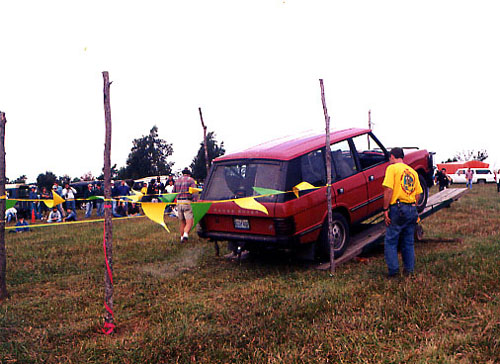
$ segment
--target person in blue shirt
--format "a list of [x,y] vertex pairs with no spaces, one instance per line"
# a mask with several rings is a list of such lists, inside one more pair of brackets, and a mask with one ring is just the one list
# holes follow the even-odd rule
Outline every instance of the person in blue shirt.
[[[117,188],[117,194],[119,199],[122,200],[123,200],[125,196],[129,196],[130,194],[130,188],[126,183],[125,181],[121,181],[120,185]],[[124,202],[125,211],[128,207],[128,203],[126,202]],[[116,213],[116,208],[114,212]]]
[[[104,216],[104,199],[97,199],[96,201],[95,199],[95,204],[97,212],[97,216],[100,217]],[[95,196],[105,197],[104,196],[104,192],[102,188],[101,187],[101,183],[97,183],[96,185],[95,192],[94,190]]]
[[16,231],[17,233],[28,232],[30,231],[28,222],[26,221],[25,216],[26,215],[23,210],[19,215],[18,218],[18,220],[15,226],[16,226]]
[[[31,211],[30,211],[33,216],[34,213],[35,218],[39,220],[41,216],[39,202],[33,201],[30,202]],[[38,192],[37,194],[37,189],[34,185],[30,187],[29,198],[31,200],[37,200],[40,198]]]
[[61,220],[63,220],[63,222],[76,221],[77,219],[77,215],[75,211],[76,210],[70,209],[72,208],[67,208],[66,213],[67,211],[67,216]]

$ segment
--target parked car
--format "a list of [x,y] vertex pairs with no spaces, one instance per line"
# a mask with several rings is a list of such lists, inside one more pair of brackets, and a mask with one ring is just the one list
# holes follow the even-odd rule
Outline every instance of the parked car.
[[[258,198],[267,209],[268,215],[258,211],[241,208],[231,201],[214,203],[200,223],[199,236],[216,241],[228,241],[230,249],[236,251],[241,249],[254,250],[271,247],[296,248],[309,244],[323,256],[329,256],[326,190],[325,135],[316,135],[269,142],[238,153],[221,156],[214,161],[201,196],[202,201],[219,201],[259,195],[252,187],[259,187],[287,192]],[[335,242],[335,256],[341,256],[348,245],[351,227],[380,212],[383,207],[383,190],[382,183],[389,160],[389,152],[369,129],[348,129],[331,133],[332,183],[333,226]],[[405,150],[405,162],[410,165],[418,172],[421,185],[424,191],[418,203],[418,209],[422,211],[427,201],[428,189],[433,183],[433,170],[432,155],[425,150]],[[297,199],[292,189],[303,181],[320,188],[301,191]]]
[[[471,168],[471,171],[473,171],[473,176],[472,183],[494,183],[496,182],[494,173],[491,169],[487,168]],[[467,168],[462,168],[457,170],[455,174],[448,174],[453,183],[466,183],[467,181],[465,176],[465,172],[469,169]]]
[[83,200],[85,197],[85,191],[87,188],[87,184],[92,184],[94,189],[96,184],[101,183],[103,182],[99,181],[78,181],[80,182],[76,182],[70,183],[70,186],[74,188],[76,191],[75,196],[76,202],[75,200],[75,205],[77,209],[85,209],[86,202]]
[[[16,183],[14,184],[6,184],[5,187],[7,198],[12,199],[29,199],[29,189],[30,189],[29,185],[21,183]],[[17,207],[15,207],[19,209],[30,210],[30,202],[26,201],[17,201]]]

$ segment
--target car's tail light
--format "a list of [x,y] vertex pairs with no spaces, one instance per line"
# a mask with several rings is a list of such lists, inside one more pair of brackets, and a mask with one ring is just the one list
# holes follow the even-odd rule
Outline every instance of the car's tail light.
[[287,218],[278,218],[274,219],[274,224],[276,235],[293,235],[295,232],[295,223],[293,217],[289,217]]

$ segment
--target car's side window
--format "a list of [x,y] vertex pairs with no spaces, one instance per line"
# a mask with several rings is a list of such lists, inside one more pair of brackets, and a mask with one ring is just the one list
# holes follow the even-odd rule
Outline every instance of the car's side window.
[[325,163],[322,149],[319,149],[304,155],[300,159],[301,163],[302,181],[307,182],[316,187],[325,186],[326,184],[326,180]]
[[384,162],[388,161],[388,158],[384,151],[383,147],[369,134],[365,134],[353,138],[353,140],[357,153],[361,167],[364,170],[371,167]]
[[330,148],[332,164],[332,180],[337,181],[345,178],[357,173],[357,168],[348,142],[346,140],[331,145]]

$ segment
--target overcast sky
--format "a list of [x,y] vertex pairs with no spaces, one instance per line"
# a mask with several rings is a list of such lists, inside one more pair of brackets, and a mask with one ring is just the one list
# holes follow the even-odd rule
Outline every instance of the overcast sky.
[[96,177],[102,171],[104,146],[103,71],[110,73],[113,133],[111,162],[124,167],[133,139],[148,134],[153,125],[158,125],[160,137],[173,144],[174,171],[189,166],[199,147],[203,136],[197,107],[202,107],[205,123],[230,152],[276,138],[311,130],[324,131],[324,120],[318,79],[324,79],[326,99],[333,129],[367,126],[368,110],[372,111],[375,135],[387,146],[416,146],[436,152],[438,162],[466,149],[487,149],[491,165],[500,167],[499,105],[500,97],[500,3],[496,1],[336,1],[292,0],[91,1],[80,2],[60,1],[5,1],[0,4],[0,110],[6,112],[7,177],[14,179],[25,173],[32,182],[45,171],[79,177],[90,170]]

